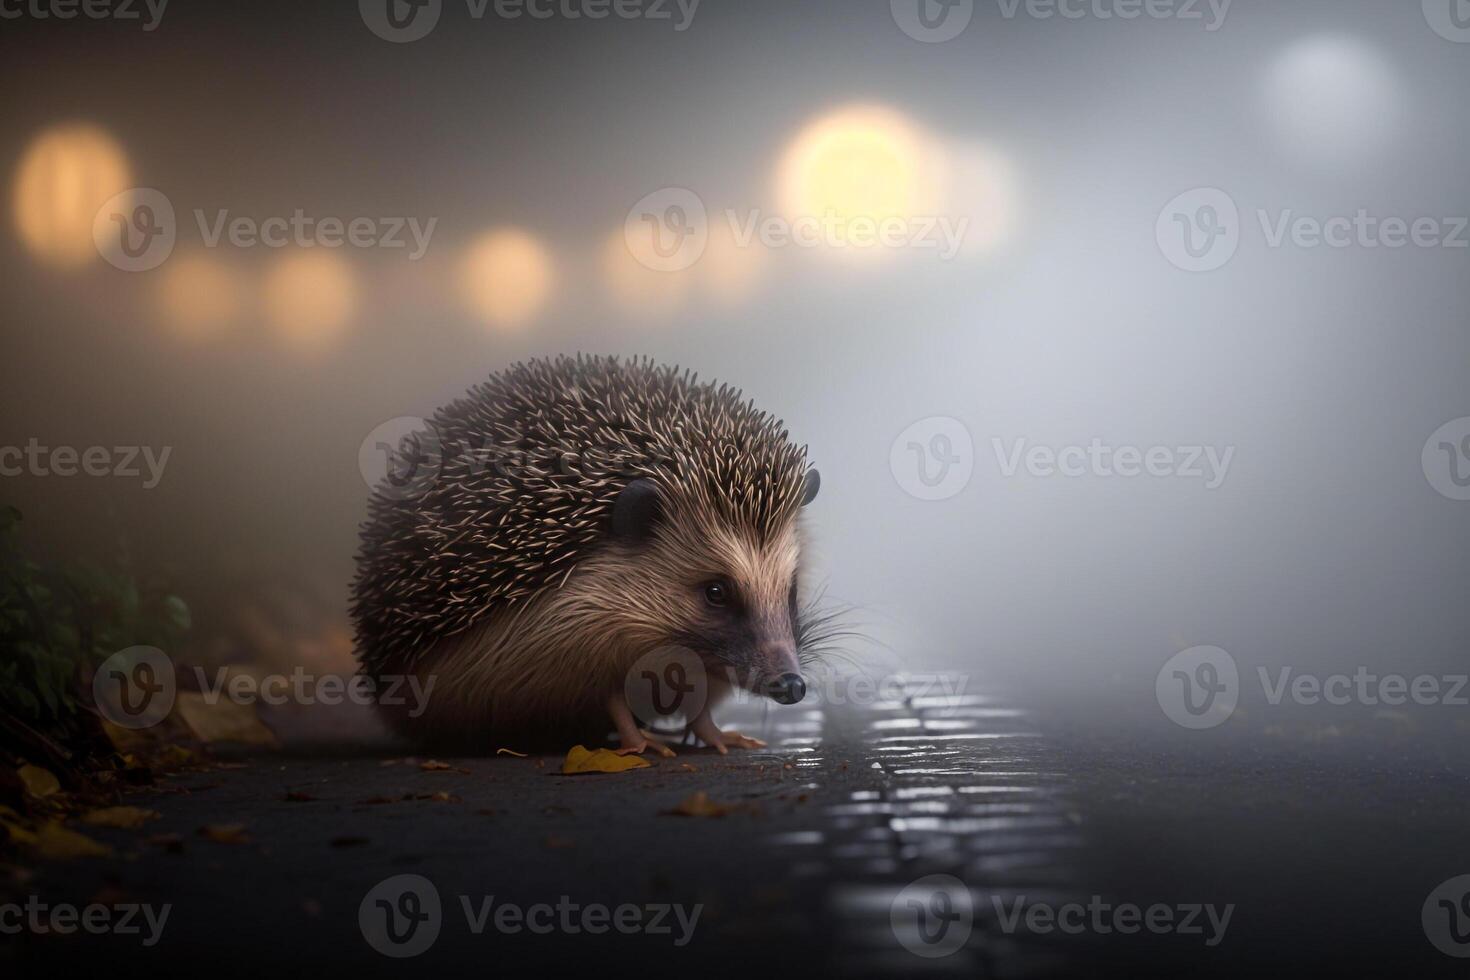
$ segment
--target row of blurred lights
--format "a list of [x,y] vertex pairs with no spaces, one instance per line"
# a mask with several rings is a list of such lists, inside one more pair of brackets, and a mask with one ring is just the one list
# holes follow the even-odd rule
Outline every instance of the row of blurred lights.
[[[995,246],[1010,227],[1014,202],[1009,172],[994,154],[958,152],[894,111],[859,106],[840,109],[812,121],[793,140],[778,163],[774,199],[784,215],[834,215],[843,220],[939,214],[947,207],[971,217],[970,237],[979,250]],[[578,259],[561,256],[532,231],[513,227],[493,228],[454,249],[453,269],[414,295],[455,297],[459,310],[495,329],[513,331],[531,324],[555,302],[559,284],[598,280],[619,310],[648,319],[666,318],[694,299],[728,308],[750,297],[765,279],[771,263],[770,250],[757,241],[742,241],[723,213],[711,210],[702,255],[687,269],[670,272],[648,267],[622,227],[607,237],[590,258],[591,270],[572,269]],[[277,248],[254,284],[249,281],[255,266],[224,258],[227,249],[182,249],[148,275],[161,314],[176,333],[198,339],[216,336],[247,317],[258,317],[291,346],[304,350],[328,348],[341,337],[364,307],[362,280],[342,248]],[[24,152],[15,179],[15,212],[20,240],[37,259],[64,270],[79,270],[99,260],[93,237],[94,220],[105,202],[138,183],[119,141],[94,125],[72,122],[39,133]],[[415,275],[439,276],[437,264],[423,259]]]

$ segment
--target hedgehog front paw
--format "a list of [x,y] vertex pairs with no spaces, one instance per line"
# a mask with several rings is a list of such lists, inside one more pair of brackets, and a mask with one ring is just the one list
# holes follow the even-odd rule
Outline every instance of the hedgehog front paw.
[[650,751],[655,752],[665,758],[674,758],[676,754],[670,746],[646,731],[639,729],[636,736],[631,739],[620,737],[623,747],[615,751],[619,755],[641,754]]
[[767,748],[767,743],[763,740],[747,736],[735,731],[723,731],[714,723],[711,715],[706,711],[691,726],[691,731],[708,745],[714,748],[722,755],[727,755],[730,748],[753,749]]
[[639,754],[649,751],[655,752],[665,758],[672,758],[676,755],[669,746],[648,732],[638,727],[637,723],[623,695],[620,691],[609,698],[607,708],[617,731],[622,748],[616,751],[620,755]]

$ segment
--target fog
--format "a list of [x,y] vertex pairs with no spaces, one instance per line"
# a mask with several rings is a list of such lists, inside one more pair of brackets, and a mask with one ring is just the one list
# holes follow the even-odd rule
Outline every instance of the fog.
[[[154,31],[122,21],[0,21],[0,84],[9,97],[0,137],[7,191],[0,255],[4,297],[3,446],[169,448],[157,486],[140,477],[41,474],[33,465],[0,479],[0,498],[25,512],[27,541],[42,556],[110,555],[119,536],[136,567],[173,581],[196,609],[198,655],[234,656],[272,614],[310,631],[289,656],[345,657],[346,588],[368,488],[358,460],[364,440],[385,421],[422,415],[517,359],[580,351],[651,356],[733,384],[788,423],[822,473],[822,494],[809,510],[815,569],[831,596],[853,606],[884,660],[908,670],[956,669],[1039,702],[1156,716],[1155,675],[1174,653],[1204,643],[1226,648],[1242,667],[1439,674],[1464,667],[1470,634],[1470,507],[1455,478],[1470,471],[1470,423],[1430,436],[1470,414],[1469,45],[1444,4],[1322,1],[1189,4],[1194,16],[1099,16],[1128,3],[1063,3],[1076,18],[977,0],[968,27],[948,41],[916,40],[887,3],[703,0],[688,23],[647,18],[478,18],[449,1],[428,37],[398,44],[374,35],[351,4],[170,5]],[[45,132],[76,120],[108,134],[128,159],[129,186],[158,189],[177,212],[177,244],[158,268],[129,272],[96,255],[67,265],[23,234],[25,153]],[[300,249],[206,241],[221,212],[258,222],[302,211],[314,217],[404,219],[406,247],[328,248],[347,280],[341,316],[322,311],[338,281],[281,286],[274,265]],[[894,204],[923,243],[868,249],[769,242],[713,251],[745,221],[848,195]],[[618,252],[635,204],[670,187],[691,190],[706,208],[710,253],[675,273],[643,269]],[[504,323],[463,297],[465,254],[482,234],[509,226],[533,236],[551,270],[543,292],[511,295]],[[884,171],[817,186],[782,174],[804,139],[857,117]],[[204,325],[169,304],[169,277],[196,256],[217,276],[186,296],[223,307]],[[941,218],[967,225],[957,255],[932,246]],[[434,230],[415,260],[408,218]]]

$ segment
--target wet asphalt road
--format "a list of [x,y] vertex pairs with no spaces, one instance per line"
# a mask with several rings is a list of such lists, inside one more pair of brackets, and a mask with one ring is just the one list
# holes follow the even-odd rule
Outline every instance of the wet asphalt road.
[[[1322,968],[1341,976],[1462,976],[1467,963],[1436,951],[1420,923],[1420,908],[1437,883],[1470,870],[1470,766],[1455,740],[1180,738],[1079,729],[1033,717],[1002,698],[972,693],[956,698],[924,695],[862,709],[824,710],[806,705],[744,720],[743,731],[765,730],[771,749],[725,757],[690,748],[652,768],[613,775],[560,776],[560,757],[447,759],[453,769],[430,772],[386,744],[240,757],[238,767],[187,775],[128,802],[163,813],[143,831],[94,831],[118,849],[115,857],[44,866],[24,891],[50,901],[171,904],[160,942],[148,949],[134,936],[7,937],[5,957],[25,975],[62,966],[148,969],[152,975],[245,975],[327,969],[377,976],[423,970],[451,976],[571,969],[689,970],[694,975],[733,976],[764,972],[866,976],[1287,976]],[[1176,926],[1125,933],[1117,908],[1163,906]],[[727,809],[721,816],[689,817],[670,813],[698,790]],[[1075,935],[1047,926],[1044,916],[1071,908],[1085,923]],[[243,823],[248,840],[210,841],[199,828]],[[497,929],[493,916],[538,908],[544,935],[513,918]],[[626,927],[596,933],[599,905]],[[178,835],[176,847],[147,842],[157,835]]]

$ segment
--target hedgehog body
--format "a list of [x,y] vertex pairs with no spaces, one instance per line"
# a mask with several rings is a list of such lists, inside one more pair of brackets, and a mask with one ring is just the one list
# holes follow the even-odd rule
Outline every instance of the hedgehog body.
[[360,668],[387,691],[401,678],[415,675],[429,695],[421,705],[382,707],[401,732],[429,740],[488,745],[510,738],[555,740],[607,732],[610,712],[626,743],[631,737],[617,703],[630,667],[651,650],[672,644],[694,652],[709,669],[711,699],[733,682],[787,701],[798,682],[802,628],[796,589],[802,555],[798,510],[815,492],[817,476],[778,420],[757,409],[737,391],[646,360],[582,356],[523,362],[491,378],[440,410],[398,448],[393,473],[374,490],[362,532],[351,606]]

